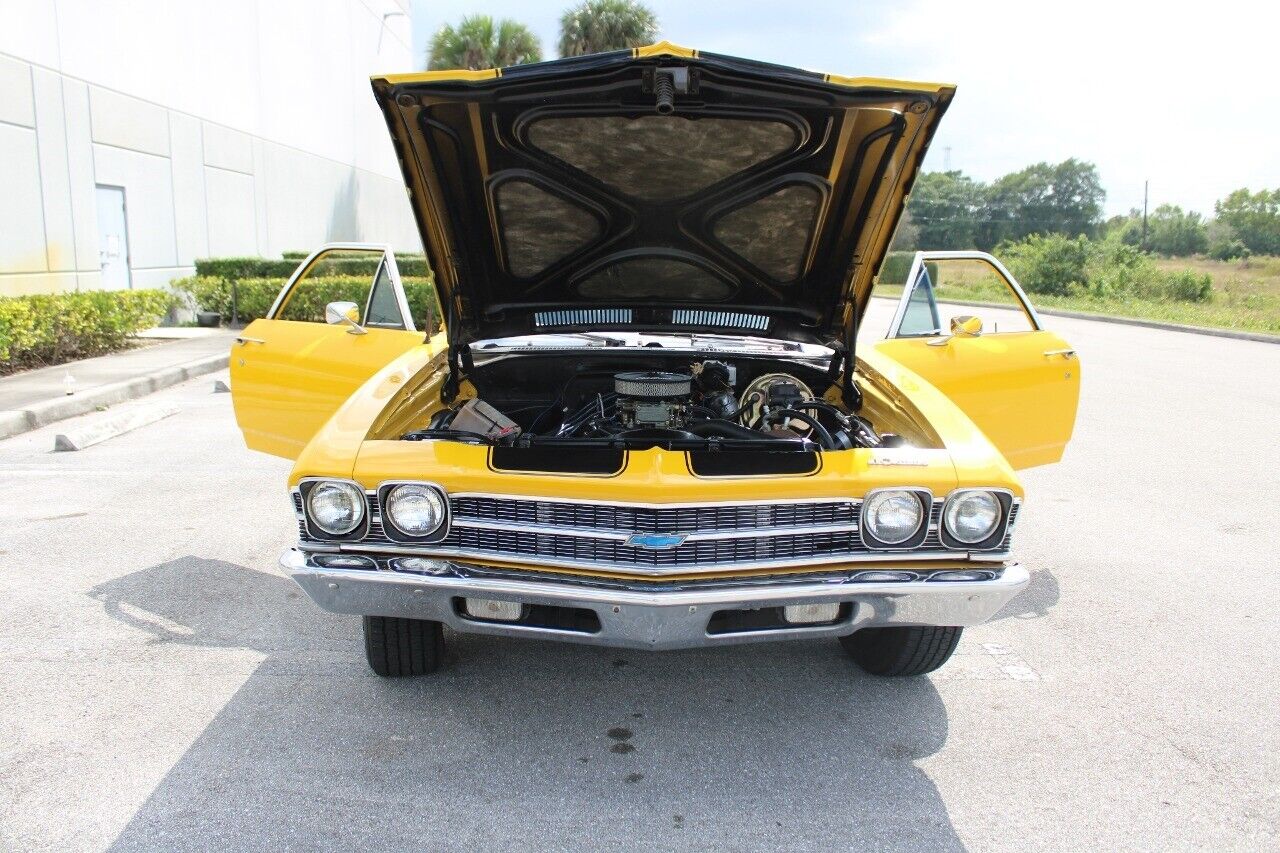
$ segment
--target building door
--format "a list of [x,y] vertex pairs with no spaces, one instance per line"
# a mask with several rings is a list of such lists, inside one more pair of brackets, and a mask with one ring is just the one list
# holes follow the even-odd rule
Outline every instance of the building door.
[[129,252],[124,187],[97,185],[96,190],[97,218],[99,241],[99,255],[101,274],[101,288],[111,290],[131,289]]

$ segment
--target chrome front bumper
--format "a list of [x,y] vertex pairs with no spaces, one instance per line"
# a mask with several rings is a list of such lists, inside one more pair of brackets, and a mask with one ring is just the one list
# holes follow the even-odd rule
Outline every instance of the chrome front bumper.
[[[337,569],[318,566],[298,549],[288,549],[280,557],[280,565],[322,609],[337,613],[436,620],[462,632],[560,640],[597,645],[655,650],[847,634],[864,627],[930,625],[967,626],[987,621],[1028,584],[1029,575],[1018,563],[996,567],[994,577],[988,580],[868,582],[852,580],[864,566],[824,575],[821,581],[796,583],[745,580],[740,583],[669,585],[657,592],[639,588],[639,583],[602,586],[584,582],[521,578],[459,563],[445,563],[445,574],[423,575],[368,569]],[[731,633],[708,633],[709,620],[719,610],[746,610],[825,602],[849,603],[837,624],[744,630]],[[458,601],[467,597],[594,611],[599,621],[599,630],[589,631],[477,620],[463,614]]]
[[[329,569],[315,565],[305,553],[292,548],[280,555],[280,564],[317,605],[331,612],[370,616],[397,616],[438,621],[465,633],[501,635],[629,648],[666,649],[836,636],[864,628],[888,625],[977,625],[989,619],[1028,584],[1028,572],[1015,563],[996,567],[990,580],[854,581],[864,566],[823,574],[819,580],[791,581],[777,579],[665,584],[645,589],[642,581],[604,585],[582,580],[524,578],[514,571],[498,571],[444,561],[445,575],[420,575],[368,569]],[[717,611],[745,611],[821,602],[842,602],[850,605],[837,624],[744,630],[733,633],[709,633],[708,622]],[[575,630],[470,619],[457,604],[466,597],[593,611],[599,620],[599,630]]]

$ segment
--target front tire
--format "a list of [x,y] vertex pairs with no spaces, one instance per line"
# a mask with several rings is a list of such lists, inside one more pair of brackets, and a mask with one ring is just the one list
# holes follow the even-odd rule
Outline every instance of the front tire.
[[939,668],[948,660],[956,648],[962,632],[962,627],[932,626],[916,627],[867,628],[839,638],[847,654],[865,671],[874,675],[889,677],[902,677],[923,675]]
[[363,630],[366,655],[369,666],[378,676],[389,677],[420,676],[435,672],[443,663],[444,647],[442,624],[436,621],[389,617],[363,616]]

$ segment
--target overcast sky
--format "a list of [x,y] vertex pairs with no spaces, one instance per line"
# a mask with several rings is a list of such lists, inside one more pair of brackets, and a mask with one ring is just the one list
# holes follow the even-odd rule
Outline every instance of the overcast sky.
[[[1214,201],[1240,186],[1280,188],[1280,7],[1271,0],[1143,3],[1126,0],[1075,0],[1069,3],[1006,2],[951,0],[845,0],[697,2],[693,0],[649,0],[660,20],[662,38],[690,47],[843,74],[957,83],[958,93],[931,148],[926,169],[956,168],[985,181],[1037,161],[1076,157],[1097,163],[1106,189],[1108,215],[1141,206],[1144,178],[1151,181],[1151,206],[1172,202],[1211,215]],[[415,47],[421,57],[430,36],[440,25],[477,12],[527,23],[541,39],[544,58],[555,58],[559,16],[568,0],[414,0]]]

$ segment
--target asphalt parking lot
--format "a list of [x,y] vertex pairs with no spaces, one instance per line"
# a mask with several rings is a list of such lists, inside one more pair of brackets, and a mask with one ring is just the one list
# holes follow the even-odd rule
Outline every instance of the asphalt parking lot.
[[358,619],[321,613],[274,566],[295,532],[283,486],[289,463],[245,451],[225,394],[211,394],[212,376],[149,397],[179,407],[179,414],[79,453],[51,453],[58,425],[0,442],[0,847],[7,849],[527,848],[1050,849],[1276,849],[1280,807],[1278,482],[1280,478],[1280,346],[1064,319],[1051,321],[1083,355],[1084,392],[1075,439],[1064,464],[1025,472],[1028,498],[1013,545],[1034,581],[993,623],[966,631],[955,659],[930,678],[888,681],[862,675],[830,640],[656,654],[450,635],[448,667],[433,679],[388,681],[372,676],[363,662]]

